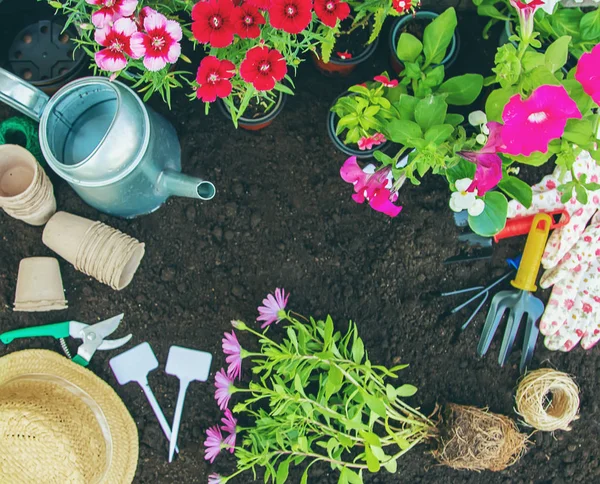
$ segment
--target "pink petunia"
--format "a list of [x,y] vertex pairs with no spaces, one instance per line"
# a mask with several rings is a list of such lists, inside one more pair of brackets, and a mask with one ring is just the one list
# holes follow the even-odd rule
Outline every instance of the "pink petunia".
[[128,60],[126,56],[132,56],[132,52],[130,48],[130,40],[137,30],[136,24],[130,18],[120,18],[111,26],[96,30],[94,34],[95,41],[105,48],[95,53],[95,60],[100,69],[107,71],[114,72],[122,70],[127,64]]
[[150,71],[159,71],[169,63],[173,64],[177,61],[181,53],[181,47],[179,42],[182,38],[182,29],[178,22],[173,20],[169,20],[163,15],[159,13],[151,13],[144,18],[143,23],[146,33],[138,32],[133,35],[131,41],[131,49],[135,58],[139,58],[144,57],[143,64]]
[[582,116],[575,102],[571,99],[563,86],[543,85],[534,90],[529,99],[523,100],[519,94],[514,95],[505,106],[502,116],[504,123],[502,130],[502,140],[506,146],[502,151],[508,154],[529,156],[536,151],[544,153],[548,151],[549,142],[562,136],[569,118],[581,118]]
[[386,142],[387,140],[382,133],[377,133],[372,136],[360,138],[357,143],[359,150],[369,150],[376,146]]
[[205,460],[208,460],[212,464],[217,456],[220,452],[223,446],[224,440],[221,431],[219,427],[215,425],[215,426],[208,428],[206,432],[207,436],[204,442],[205,450]]
[[285,289],[276,288],[275,295],[269,294],[267,296],[262,302],[263,306],[258,307],[259,316],[256,321],[264,321],[260,328],[264,328],[274,323],[278,323],[285,318],[285,309],[289,296],[285,294]]
[[511,5],[516,9],[519,18],[522,38],[529,39],[532,35],[534,27],[534,15],[538,8],[543,7],[545,3],[545,0],[532,0],[528,1],[518,0],[510,0]]
[[237,429],[237,419],[234,418],[230,410],[226,408],[225,413],[225,418],[222,418],[221,421],[224,425],[221,426],[221,429],[225,432],[230,434],[224,439],[224,443],[228,446],[230,453],[234,453],[235,449]]
[[598,105],[600,105],[600,44],[598,44],[588,53],[584,53],[579,60],[576,70],[575,78],[582,86],[584,90],[593,100]]
[[222,478],[219,474],[213,473],[208,476],[208,484],[223,484],[224,482]]
[[101,8],[92,14],[92,23],[99,28],[103,28],[110,25],[110,23],[119,18],[124,17],[129,17],[134,13],[138,3],[138,0],[84,0],[91,5],[101,6]]
[[215,376],[215,385],[216,389],[215,393],[215,397],[221,410],[225,410],[227,408],[229,401],[235,390],[233,383],[233,379],[229,378],[225,372],[224,369],[220,369]]
[[385,87],[392,88],[396,87],[398,84],[398,80],[394,79],[395,80],[391,80],[386,76],[382,75],[374,76],[374,80],[379,82],[385,86]]
[[228,355],[226,360],[229,365],[227,372],[228,376],[233,379],[241,377],[242,364],[241,347],[235,334],[234,331],[230,333],[225,332],[222,341],[222,347],[224,354]]
[[398,197],[397,193],[391,193],[390,189],[392,185],[391,174],[391,169],[388,167],[376,172],[374,170],[374,166],[370,165],[363,170],[358,164],[356,157],[349,157],[339,171],[343,180],[353,184],[355,193],[351,196],[356,203],[363,203],[366,199],[374,210],[382,212],[391,217],[397,216],[403,207],[394,205]]

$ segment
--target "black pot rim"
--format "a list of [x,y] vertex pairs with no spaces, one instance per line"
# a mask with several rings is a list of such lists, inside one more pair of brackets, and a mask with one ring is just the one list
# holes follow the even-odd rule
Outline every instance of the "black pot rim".
[[367,60],[374,52],[378,45],[379,41],[379,37],[377,37],[372,43],[367,45],[365,49],[357,56],[347,59],[334,58],[332,55],[328,63],[336,65],[345,65],[343,66],[357,65]]
[[[246,125],[258,125],[263,124],[272,120],[283,110],[287,100],[287,95],[279,90],[278,92],[279,96],[274,108],[263,116],[256,118],[246,118],[242,116],[238,119],[238,123]],[[217,104],[220,110],[226,118],[232,120],[231,114],[224,102],[219,97]]]
[[[330,108],[327,119],[327,132],[335,147],[343,153],[349,156],[355,156],[359,159],[367,159],[373,157],[374,152],[379,151],[384,151],[391,146],[391,142],[387,141],[376,148],[373,148],[369,150],[360,150],[351,148],[343,143],[339,137],[335,133],[335,120],[337,116]],[[333,107],[340,98],[354,94],[349,91],[345,91],[338,95],[330,107]]]
[[[396,42],[397,44],[396,34],[401,27],[410,22],[415,18],[421,18],[432,19],[436,18],[440,15],[436,12],[425,10],[420,10],[415,13],[415,15],[406,15],[397,19],[390,29],[389,40],[389,45],[392,55],[400,62],[401,62],[396,53]],[[458,30],[454,30],[452,41],[450,45],[450,51],[439,65],[443,65],[448,69],[456,60],[460,50],[460,36]]]

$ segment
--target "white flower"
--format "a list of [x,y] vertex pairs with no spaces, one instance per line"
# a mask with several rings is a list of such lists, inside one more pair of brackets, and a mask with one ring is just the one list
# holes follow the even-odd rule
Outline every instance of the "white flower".
[[559,4],[561,0],[545,0],[545,2],[543,6],[540,7],[547,13],[547,14],[552,15],[555,7],[558,2]]
[[477,198],[477,192],[476,188],[473,192],[467,192],[467,190],[473,181],[468,178],[463,178],[455,182],[455,186],[457,191],[452,193],[449,203],[450,208],[455,212],[460,212],[466,209],[471,216],[475,217],[481,214],[485,208],[485,204],[482,199]]
[[476,137],[476,142],[481,145],[485,145],[486,141],[487,143],[487,136],[486,138],[485,134],[478,134]]
[[487,123],[487,119],[486,114],[482,111],[481,110],[477,110],[470,113],[468,117],[469,124],[470,124],[475,127],[483,125]]

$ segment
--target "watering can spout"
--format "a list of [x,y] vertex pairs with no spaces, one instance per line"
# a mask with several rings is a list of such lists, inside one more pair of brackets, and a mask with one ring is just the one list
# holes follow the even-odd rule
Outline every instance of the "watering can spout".
[[163,190],[170,196],[177,196],[205,200],[209,200],[213,198],[216,192],[215,186],[211,182],[186,175],[171,169],[166,169],[162,174],[161,181]]

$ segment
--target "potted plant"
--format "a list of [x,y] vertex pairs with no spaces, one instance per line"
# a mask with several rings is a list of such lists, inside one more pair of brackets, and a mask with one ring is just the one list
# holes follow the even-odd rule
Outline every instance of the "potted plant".
[[419,4],[410,0],[350,0],[348,3],[350,16],[342,21],[342,23],[331,31],[318,52],[313,53],[313,59],[317,68],[326,75],[336,75],[347,76],[354,70],[357,65],[367,60],[375,51],[384,21],[389,16],[398,16],[413,13]]
[[[499,471],[515,463],[524,449],[527,438],[510,419],[470,407],[449,404],[443,415],[443,422],[435,421],[412,406],[408,400],[418,391],[414,385],[397,380],[405,363],[388,368],[371,361],[356,324],[350,321],[347,331],[338,331],[330,316],[322,320],[305,317],[286,309],[288,297],[284,290],[278,289],[263,300],[257,321],[263,323],[260,331],[241,321],[232,321],[233,329],[223,337],[223,351],[229,365],[215,373],[215,398],[223,413],[222,424],[206,429],[205,459],[213,463],[221,453],[235,454],[237,469],[227,475],[212,473],[208,478],[209,484],[223,484],[227,482],[248,482],[248,476],[237,478],[243,474],[264,470],[264,482],[282,484],[287,481],[291,467],[304,465],[304,472],[300,482],[308,483],[312,465],[320,462],[326,464],[338,475],[338,484],[361,484],[368,473],[397,472],[399,460],[415,446],[429,442],[439,447],[432,453],[439,461],[454,468]],[[241,345],[237,334],[256,341],[252,352]],[[252,365],[251,378],[243,378],[243,367]],[[281,331],[270,327],[280,323]]]
[[[440,15],[430,11],[420,10],[411,16],[407,16],[397,19],[391,28],[389,36],[390,58],[390,62],[392,67],[396,73],[400,73],[404,68],[402,60],[398,54],[399,44],[399,39],[403,33],[408,33],[417,38],[419,41],[424,42],[424,38],[426,34],[430,36],[436,37],[442,33],[435,31],[437,27],[426,29],[430,24],[443,25],[439,22],[433,22]],[[454,29],[444,58],[440,59],[438,63],[444,65],[447,69],[453,64],[458,56],[460,45],[460,38],[458,32]],[[442,42],[446,43],[448,39],[440,39]],[[456,28],[456,16],[454,16],[454,23]]]

